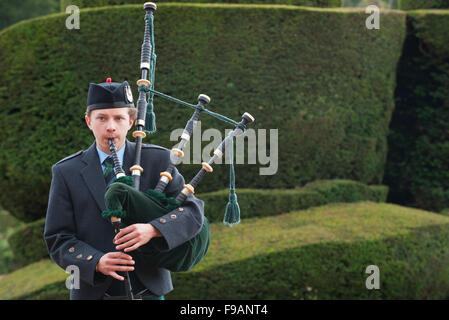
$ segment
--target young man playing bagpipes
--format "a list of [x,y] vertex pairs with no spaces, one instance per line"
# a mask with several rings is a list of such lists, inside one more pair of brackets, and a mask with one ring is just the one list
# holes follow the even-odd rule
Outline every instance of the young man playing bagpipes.
[[[117,156],[121,163],[126,175],[130,176],[130,168],[134,163],[136,144],[127,140],[126,135],[132,126],[136,116],[136,110],[128,82],[119,83],[111,82],[109,78],[106,83],[90,84],[88,95],[85,121],[95,138],[95,142],[86,150],[80,151],[61,160],[52,167],[52,176],[44,236],[51,259],[65,270],[69,266],[76,266],[79,270],[79,288],[73,287],[70,291],[70,299],[128,299],[126,281],[129,281],[134,297],[138,299],[162,299],[173,287],[169,270],[156,267],[134,254],[138,248],[150,243],[161,252],[170,250],[184,243],[199,233],[204,221],[204,203],[193,195],[188,196],[179,210],[174,210],[159,218],[145,223],[137,223],[127,226],[116,233],[110,221],[101,217],[105,208],[105,188],[115,180],[110,148],[112,140],[117,150]],[[140,166],[145,169],[141,175],[140,190],[154,189],[162,173],[170,163],[170,150],[154,145],[142,145]],[[182,191],[185,182],[184,178],[175,168],[172,174],[172,179],[165,189],[165,194],[169,197],[174,197]]]

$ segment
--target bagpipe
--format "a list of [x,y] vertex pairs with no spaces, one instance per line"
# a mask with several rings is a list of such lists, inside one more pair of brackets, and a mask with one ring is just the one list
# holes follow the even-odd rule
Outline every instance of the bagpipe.
[[[223,222],[230,225],[240,222],[240,211],[237,201],[234,184],[234,172],[232,160],[233,138],[244,133],[246,126],[254,122],[254,118],[248,113],[243,113],[240,123],[206,109],[211,100],[206,94],[199,94],[197,105],[187,103],[154,90],[154,76],[156,64],[153,25],[154,13],[157,8],[156,3],[148,2],[144,5],[145,15],[145,30],[141,53],[141,79],[137,81],[139,92],[137,107],[136,129],[133,133],[136,143],[135,163],[130,169],[132,177],[126,175],[119,161],[114,143],[110,140],[110,149],[114,163],[115,181],[106,188],[105,198],[106,210],[102,212],[103,217],[111,220],[112,224],[117,232],[123,227],[138,223],[147,223],[176,209],[182,215],[182,203],[195,192],[195,188],[206,173],[213,171],[212,164],[227,151],[231,150],[231,183],[229,200]],[[170,156],[170,161],[166,170],[160,173],[160,178],[154,190],[140,191],[140,178],[144,169],[140,166],[141,160],[142,139],[146,137],[147,133],[154,133],[156,129],[153,102],[154,95],[158,96],[194,109],[194,113],[188,121],[181,136],[181,140],[177,146],[171,149]],[[235,129],[229,133],[214,152],[210,160],[202,163],[202,167],[191,181],[185,185],[179,194],[175,198],[166,196],[164,192],[171,180],[176,163],[184,156],[183,148],[189,141],[201,113],[206,113],[216,118],[234,125]],[[135,254],[157,268],[165,268],[173,272],[188,271],[203,259],[209,247],[210,235],[209,222],[204,216],[203,224],[198,234],[188,241],[168,251],[160,251],[150,242],[138,248]]]

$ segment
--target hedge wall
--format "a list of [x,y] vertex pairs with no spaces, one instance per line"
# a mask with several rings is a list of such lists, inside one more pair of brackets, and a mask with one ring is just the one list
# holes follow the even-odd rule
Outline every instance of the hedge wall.
[[449,50],[449,10],[442,11],[409,11],[407,21],[409,32],[404,48],[404,52],[398,67],[398,86],[395,94],[396,98],[396,108],[393,114],[389,139],[389,152],[384,183],[390,187],[389,201],[406,205],[419,207],[439,212],[449,207]]
[[[173,274],[174,291],[167,295],[167,299],[201,300],[214,299],[432,299],[447,299],[449,295],[449,218],[438,215],[388,204],[356,203],[354,204],[330,205],[268,218],[248,220],[236,229],[215,226],[210,248],[204,260],[191,272]],[[378,265],[380,273],[380,290],[367,290],[365,283],[369,275],[365,271],[369,265]]]
[[[24,299],[30,294],[34,296],[33,299],[39,299],[36,295],[36,291],[45,290],[45,299],[63,299],[68,300],[69,296],[68,291],[65,286],[65,280],[69,275],[65,271],[52,261],[49,259],[43,259],[40,261],[32,264],[9,273],[5,276],[4,281],[0,282],[0,300],[11,300],[15,298]],[[52,288],[56,285],[58,289],[53,296],[52,292]]]
[[[159,0],[154,2],[159,6],[160,3],[168,2],[175,3],[225,3],[248,4],[280,4],[304,6],[315,7],[341,7],[344,0],[177,0],[179,1],[171,0]],[[77,5],[80,9],[90,7],[98,7],[114,5],[133,4],[139,4],[142,6],[147,1],[135,0],[61,0],[61,11],[65,12],[68,5]]]
[[[256,217],[270,216],[295,210],[300,210],[331,203],[345,203],[361,201],[386,202],[388,191],[388,187],[384,186],[369,186],[355,181],[337,180],[331,180],[329,181],[317,181],[306,185],[305,187],[288,190],[276,189],[269,190],[257,189],[238,189],[237,194],[242,220],[249,218]],[[229,196],[229,190],[226,189],[214,192],[201,194],[198,196],[205,202],[206,214],[210,222],[222,222],[226,206]]]
[[398,8],[402,10],[427,9],[442,9],[449,8],[449,0],[399,0],[398,4]]
[[[405,34],[405,15],[401,12],[390,11],[383,13],[381,30],[366,30],[364,22],[367,16],[363,10],[345,9],[317,9],[286,6],[181,4],[160,4],[155,20],[156,51],[158,56],[155,89],[194,103],[199,93],[207,93],[213,100],[208,108],[237,120],[246,110],[257,118],[253,129],[267,130],[267,143],[270,147],[270,129],[278,129],[278,170],[276,175],[260,175],[259,168],[269,165],[236,165],[237,188],[292,188],[319,179],[349,179],[377,185],[382,181],[387,149],[386,136],[394,103],[395,71]],[[14,215],[29,222],[45,215],[51,174],[51,165],[66,156],[90,145],[94,140],[83,119],[89,82],[102,82],[108,77],[118,81],[129,79],[135,93],[143,31],[143,15],[139,4],[82,10],[81,29],[66,30],[64,13],[17,24],[0,32],[0,150],[0,203]],[[176,142],[169,141],[170,133],[174,128],[183,128],[193,110],[155,98],[158,131],[146,141],[171,148]],[[204,177],[197,191],[203,193],[228,187],[229,166],[215,165],[213,174]],[[228,126],[204,114],[202,129],[217,128],[223,133]],[[196,165],[180,165],[181,171],[189,181],[200,168]]]
[[43,258],[49,257],[47,248],[43,236],[44,232],[45,218],[43,218],[25,225],[21,227],[9,236],[8,239],[9,246],[14,255],[14,262],[19,266],[24,266],[42,259]]
[[[204,260],[191,271],[184,273],[172,273],[174,289],[165,299],[203,300],[212,299],[289,299],[293,300],[312,299],[449,299],[449,218],[423,211],[389,204],[355,203],[351,204],[330,205],[273,217],[248,219],[232,229],[217,223],[211,225],[212,235],[210,248]],[[54,272],[54,264],[48,260],[47,267],[48,271],[37,276],[32,272],[43,267],[42,262],[26,271],[5,277],[0,284],[0,298],[31,299],[68,299],[68,291],[64,285],[65,276],[62,270],[57,276]],[[378,265],[380,273],[380,290],[367,290],[365,283],[370,274],[364,273],[369,265]],[[15,285],[18,280],[28,285],[27,291]],[[53,275],[52,279],[43,280],[49,273]],[[12,289],[2,291],[2,286]]]
[[[364,201],[385,202],[388,192],[388,188],[384,186],[369,186],[353,181],[320,181],[301,188],[290,190],[265,190],[243,189],[237,190],[238,200],[241,211],[241,220],[256,217],[271,216],[295,210],[299,210],[331,203]],[[36,221],[23,226],[8,237],[9,246],[13,252],[18,265],[27,265],[49,256],[43,237],[45,217]],[[229,195],[228,189],[198,195],[205,203],[205,214],[210,222],[222,222]]]

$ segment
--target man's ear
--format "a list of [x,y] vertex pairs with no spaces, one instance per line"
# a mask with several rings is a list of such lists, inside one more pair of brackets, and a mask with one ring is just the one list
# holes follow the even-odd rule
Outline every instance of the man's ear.
[[91,127],[91,123],[89,118],[86,114],[85,116],[85,121],[90,130],[92,130]]
[[130,117],[129,124],[129,129],[127,130],[131,129],[132,126],[135,120],[135,117],[131,118]]

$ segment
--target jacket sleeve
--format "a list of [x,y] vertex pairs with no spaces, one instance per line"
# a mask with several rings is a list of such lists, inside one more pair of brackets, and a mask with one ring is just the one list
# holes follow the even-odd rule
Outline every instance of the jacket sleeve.
[[[157,219],[149,222],[162,233],[163,238],[154,238],[151,242],[155,248],[161,251],[168,251],[186,242],[199,233],[202,227],[204,218],[204,202],[193,195],[190,195],[184,202],[181,207],[182,211],[176,209]],[[185,181],[183,177],[175,167],[172,175],[173,179],[167,186],[165,192],[168,197],[176,198],[183,188]]]
[[74,212],[69,190],[63,176],[59,171],[58,166],[52,166],[52,180],[50,189],[48,206],[44,233],[44,237],[51,259],[62,268],[65,270],[69,266],[75,266],[79,268],[80,274],[80,278],[84,281],[93,286],[101,284],[106,278],[95,271],[97,263],[104,253],[96,249],[84,242],[77,239]]

